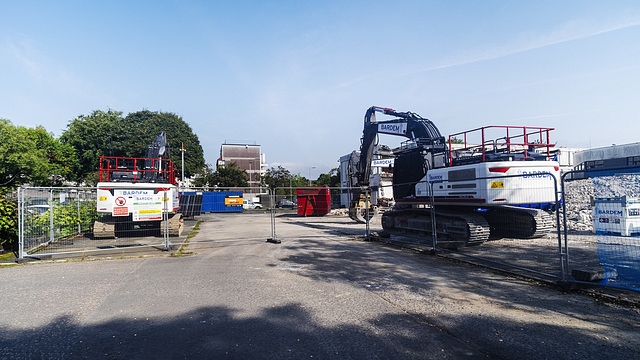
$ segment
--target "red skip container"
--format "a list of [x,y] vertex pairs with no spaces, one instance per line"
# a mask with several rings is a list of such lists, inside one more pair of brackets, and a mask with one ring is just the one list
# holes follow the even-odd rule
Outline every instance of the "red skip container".
[[297,214],[304,216],[322,216],[328,214],[331,209],[331,197],[329,188],[325,187],[306,187],[306,188],[297,188]]

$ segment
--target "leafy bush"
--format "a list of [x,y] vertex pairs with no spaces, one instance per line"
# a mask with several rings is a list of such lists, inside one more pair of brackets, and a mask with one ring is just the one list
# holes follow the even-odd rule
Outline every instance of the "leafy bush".
[[[73,201],[61,205],[59,201],[55,201],[53,205],[53,221],[55,228],[55,234],[57,238],[74,234],[78,232],[78,223],[80,226],[81,230],[88,230],[97,217],[95,201],[81,201],[79,207],[77,202]],[[34,229],[47,229],[46,232],[49,233],[50,220],[51,214],[49,209],[44,213],[34,218],[30,225]]]
[[18,239],[18,223],[17,204],[17,200],[12,198],[8,189],[0,188],[0,245],[5,248],[14,247]]

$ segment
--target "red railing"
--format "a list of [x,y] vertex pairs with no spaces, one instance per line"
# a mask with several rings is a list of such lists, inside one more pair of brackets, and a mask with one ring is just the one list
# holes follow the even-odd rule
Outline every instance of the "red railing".
[[[101,156],[99,168],[100,176],[100,182],[107,182],[120,180],[124,181],[139,182],[143,181],[147,182],[150,178],[158,182],[177,184],[177,178],[171,160],[167,159],[160,159],[138,158]],[[122,180],[122,177],[115,177],[114,174],[125,175],[125,180]]]
[[[449,147],[451,154],[449,158],[450,166],[455,159],[467,157],[480,157],[482,162],[487,161],[487,153],[498,153],[521,154],[523,159],[528,159],[530,150],[550,157],[551,153],[551,148],[556,145],[550,142],[549,132],[555,128],[534,127],[526,126],[487,126],[450,135],[449,138]],[[462,147],[452,148],[456,143],[452,140],[455,138],[462,141]],[[492,134],[501,132],[503,136],[494,137]],[[539,149],[544,148],[541,153]]]

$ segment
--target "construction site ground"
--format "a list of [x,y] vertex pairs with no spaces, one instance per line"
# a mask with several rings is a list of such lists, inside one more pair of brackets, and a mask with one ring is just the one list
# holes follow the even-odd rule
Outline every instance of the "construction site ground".
[[[362,226],[353,225],[346,217],[330,216],[301,220],[291,212],[279,212],[276,226],[279,244],[268,242],[271,218],[264,212],[201,215],[198,232],[179,255],[153,248],[103,256],[57,258],[53,261],[39,261],[0,268],[0,355],[3,359],[68,358],[147,359],[151,358],[370,359],[640,359],[640,309],[631,302],[618,303],[609,298],[578,291],[570,292],[536,281],[381,242],[363,241]],[[185,235],[196,222],[188,219]]]

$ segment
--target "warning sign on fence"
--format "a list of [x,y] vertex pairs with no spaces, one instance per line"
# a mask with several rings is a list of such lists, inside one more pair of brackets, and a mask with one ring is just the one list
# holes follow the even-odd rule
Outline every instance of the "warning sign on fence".
[[115,216],[128,216],[129,212],[128,207],[113,207],[112,211],[112,215]]

